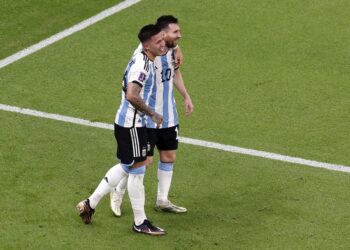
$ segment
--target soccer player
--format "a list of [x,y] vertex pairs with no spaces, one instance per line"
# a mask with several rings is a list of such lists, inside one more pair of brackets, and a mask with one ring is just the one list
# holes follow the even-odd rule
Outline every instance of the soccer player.
[[[168,49],[167,54],[155,58],[156,85],[152,92],[150,104],[151,108],[163,115],[163,121],[159,129],[156,128],[156,124],[149,118],[147,120],[147,126],[151,149],[148,155],[148,166],[152,164],[153,158],[153,151],[156,144],[159,152],[160,158],[157,175],[158,179],[158,188],[156,206],[156,210],[160,211],[178,213],[184,213],[188,209],[176,205],[170,202],[168,198],[168,194],[170,189],[172,179],[174,163],[176,158],[176,150],[178,146],[178,136],[179,132],[178,115],[173,90],[174,85],[184,98],[185,110],[187,115],[191,115],[193,111],[193,105],[190,96],[187,91],[180,71],[174,60],[174,49],[178,47],[178,42],[181,37],[180,29],[177,18],[170,16],[161,16],[156,23],[165,33],[165,42]],[[111,209],[116,216],[121,216],[121,207],[122,201],[126,188],[127,178],[123,178],[119,184],[111,193]],[[135,51],[139,51],[142,48],[139,46]]]
[[84,223],[90,224],[96,207],[103,196],[111,192],[112,188],[116,187],[120,180],[128,176],[128,180],[127,184],[129,196],[134,214],[134,223],[132,227],[135,232],[153,235],[164,235],[165,231],[163,229],[153,225],[148,221],[144,210],[145,196],[143,182],[146,167],[147,145],[146,115],[158,126],[162,125],[163,116],[156,112],[149,106],[150,98],[150,94],[155,84],[154,61],[155,57],[164,54],[165,48],[164,36],[159,27],[152,24],[143,27],[138,34],[139,39],[142,45],[142,49],[136,52],[130,60],[125,72],[122,84],[122,100],[115,119],[115,135],[118,146],[117,153],[120,163],[112,167],[107,173],[91,196],[87,199],[80,202],[77,206],[77,208]]

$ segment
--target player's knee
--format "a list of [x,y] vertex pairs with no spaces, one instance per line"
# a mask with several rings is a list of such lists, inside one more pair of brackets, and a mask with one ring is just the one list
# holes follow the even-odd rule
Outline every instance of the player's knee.
[[176,156],[168,156],[166,157],[162,157],[161,160],[163,162],[175,162],[176,158]]
[[172,152],[162,152],[160,155],[160,160],[163,162],[175,162],[176,158],[176,153]]

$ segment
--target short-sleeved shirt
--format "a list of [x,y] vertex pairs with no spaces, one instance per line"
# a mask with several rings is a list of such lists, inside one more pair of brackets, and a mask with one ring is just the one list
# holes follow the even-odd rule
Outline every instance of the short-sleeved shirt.
[[133,56],[129,62],[124,74],[122,85],[122,98],[120,106],[116,114],[115,120],[115,124],[119,125],[119,126],[128,128],[135,127],[146,127],[146,117],[144,113],[137,110],[135,108],[126,98],[126,91],[129,83],[132,82],[137,84],[142,87],[140,94],[146,105],[149,105],[150,97],[155,80],[154,67],[153,63],[142,50],[135,52]]
[[[174,51],[171,47],[166,54],[162,56],[157,56],[154,61],[155,83],[152,89],[151,95],[149,101],[149,105],[152,110],[162,115],[163,117],[163,122],[159,128],[166,128],[173,127],[178,125],[178,115],[173,91],[174,87],[175,62],[174,55]],[[156,125],[148,115],[146,118],[146,128],[156,128]],[[137,53],[143,49],[141,43],[134,53]]]

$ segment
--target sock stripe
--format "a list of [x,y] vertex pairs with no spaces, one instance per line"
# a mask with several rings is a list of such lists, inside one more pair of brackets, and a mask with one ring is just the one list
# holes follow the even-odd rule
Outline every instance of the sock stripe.
[[166,163],[159,161],[158,168],[163,171],[173,171],[173,168],[174,164],[172,163]]
[[140,174],[144,174],[146,170],[146,167],[144,166],[140,166],[140,167],[129,169],[129,174],[140,175]]

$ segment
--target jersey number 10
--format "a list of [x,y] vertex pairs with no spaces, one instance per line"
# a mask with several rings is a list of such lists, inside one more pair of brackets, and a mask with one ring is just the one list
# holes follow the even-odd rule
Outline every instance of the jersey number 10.
[[171,77],[171,73],[172,73],[170,68],[166,69],[165,71],[163,70],[161,71],[162,81],[162,82],[169,81]]

